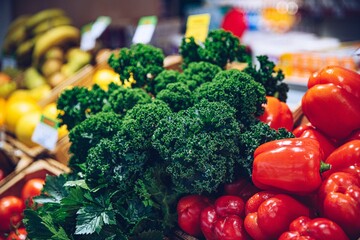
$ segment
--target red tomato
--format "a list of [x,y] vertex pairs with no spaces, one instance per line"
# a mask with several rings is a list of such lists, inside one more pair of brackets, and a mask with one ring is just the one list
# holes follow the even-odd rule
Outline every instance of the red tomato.
[[178,224],[181,229],[185,232],[193,236],[197,237],[202,236],[200,225],[200,215],[202,210],[206,207],[210,205],[210,201],[207,197],[199,195],[189,195],[180,199],[177,205],[178,220]]
[[25,183],[25,184],[22,189],[21,195],[24,202],[27,202],[25,201],[29,200],[29,204],[31,207],[32,203],[32,198],[36,196],[40,195],[40,194],[45,182],[43,179],[39,178],[34,178],[29,180]]
[[19,198],[15,196],[7,196],[0,199],[0,231],[6,232],[10,231],[12,226],[17,226],[21,221],[23,217],[23,210],[25,209],[25,205],[23,201]]
[[20,228],[16,230],[11,232],[8,236],[6,240],[26,240],[27,236],[27,232],[25,228]]
[[5,173],[1,168],[0,171],[0,181],[5,178]]

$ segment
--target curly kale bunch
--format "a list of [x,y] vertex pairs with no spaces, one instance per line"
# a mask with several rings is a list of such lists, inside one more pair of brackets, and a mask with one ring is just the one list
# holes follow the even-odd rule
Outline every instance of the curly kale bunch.
[[89,149],[95,146],[99,143],[101,139],[110,138],[117,133],[120,129],[122,122],[121,116],[113,112],[100,112],[93,115],[86,119],[82,122],[71,129],[69,133],[69,137],[71,144],[69,149],[71,153],[78,157],[76,158],[72,158],[68,165],[74,167],[73,165],[77,164],[84,163]]
[[166,88],[167,84],[171,83],[175,83],[178,82],[178,78],[180,74],[180,72],[173,70],[163,70],[161,73],[156,76],[153,82],[153,87],[150,89],[147,90],[155,95],[161,91],[162,90]]
[[206,82],[210,82],[215,76],[218,73],[222,70],[220,67],[214,64],[207,62],[199,61],[201,62],[192,62],[184,69],[182,74],[179,75],[179,81],[186,83],[191,91],[195,90],[198,87],[202,84]]
[[232,107],[236,109],[236,115],[238,120],[243,124],[248,125],[253,122],[256,116],[260,116],[264,110],[262,105],[266,103],[265,90],[263,86],[259,83],[254,81],[254,79],[249,75],[236,69],[220,71],[215,77],[212,82],[208,82],[203,84],[197,89],[195,94],[198,100],[205,99],[209,101],[218,102],[223,101],[228,103]]
[[183,58],[183,62],[185,69],[188,64],[192,62],[203,61],[209,62],[217,65],[223,69],[229,62],[235,61],[244,62],[250,61],[250,57],[248,53],[247,55],[246,49],[242,44],[241,46],[239,39],[230,32],[226,31],[222,29],[218,29],[209,31],[208,35],[203,44],[197,44],[193,38],[187,38],[183,39],[180,48],[180,53]]
[[247,65],[249,66],[243,70],[253,77],[255,81],[259,82],[265,87],[267,96],[273,96],[278,98],[281,102],[286,102],[287,98],[287,93],[289,89],[288,85],[284,82],[284,75],[281,69],[275,71],[275,66],[274,62],[270,61],[266,55],[256,56],[259,63],[259,69],[254,65]]
[[137,104],[151,103],[151,97],[146,91],[141,88],[127,88],[120,86],[119,88],[113,91],[112,92],[109,96],[107,104],[103,107],[104,110],[109,111],[113,111],[119,114],[124,114],[133,107]]
[[122,121],[119,131],[111,138],[102,140],[94,147],[90,149],[86,159],[85,178],[88,184],[92,186],[110,186],[117,186],[120,188],[125,189],[133,184],[148,163],[157,157],[157,153],[153,148],[151,142],[151,138],[161,119],[171,114],[171,109],[163,102],[159,101],[155,101],[147,104],[139,104],[127,112]]
[[[102,89],[99,85],[95,84],[91,89],[84,87],[80,87],[76,86],[70,89],[67,89],[62,92],[57,101],[57,109],[60,110],[59,118],[60,118],[62,124],[66,124],[68,129],[70,130],[78,124],[90,116],[99,112],[102,110],[103,105],[107,103],[108,96],[108,92]],[[112,89],[117,87],[114,85],[112,85]]]
[[162,119],[154,133],[153,138],[153,146],[159,151],[160,155],[166,162],[167,166],[166,170],[171,177],[172,181],[176,187],[177,191],[184,193],[211,193],[215,192],[220,184],[233,180],[235,163],[238,159],[240,153],[238,145],[238,137],[240,130],[235,114],[235,109],[230,106],[225,102],[209,102],[204,100],[191,107]]
[[192,93],[187,85],[181,82],[177,82],[175,83],[171,83],[167,85],[165,89],[161,90],[158,94],[156,99],[161,100],[168,104],[171,109],[175,112],[177,112],[181,110],[184,110],[193,105],[194,101]]
[[153,46],[145,44],[138,43],[133,45],[129,48],[121,48],[117,54],[112,53],[108,60],[108,64],[113,68],[115,72],[119,73],[121,81],[124,83],[125,80],[129,79],[132,73],[136,83],[132,85],[135,87],[145,87],[150,84],[153,79],[161,72],[164,70],[163,67],[164,55],[162,50]]

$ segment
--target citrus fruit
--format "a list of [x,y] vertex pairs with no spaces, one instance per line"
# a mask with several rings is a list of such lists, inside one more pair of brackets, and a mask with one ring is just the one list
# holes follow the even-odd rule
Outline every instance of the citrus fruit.
[[119,84],[121,83],[120,80],[119,74],[116,73],[112,70],[107,68],[103,68],[96,71],[93,76],[93,84],[98,84],[102,89],[106,90],[108,89],[108,85],[113,82],[114,83]]
[[34,100],[26,99],[28,100],[20,100],[9,102],[7,102],[5,109],[5,120],[6,126],[9,131],[14,133],[17,122],[22,116],[28,113],[38,111],[40,112],[40,108]]
[[41,116],[41,112],[39,111],[34,111],[29,113],[28,113],[20,117],[16,124],[15,130],[15,134],[18,140],[29,147],[33,147],[38,145],[31,140],[33,132],[34,132],[35,128],[40,121]]

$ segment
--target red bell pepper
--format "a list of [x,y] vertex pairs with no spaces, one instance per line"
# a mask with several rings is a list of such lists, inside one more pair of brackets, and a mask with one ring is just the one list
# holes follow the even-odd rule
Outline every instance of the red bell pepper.
[[319,199],[319,207],[322,216],[333,221],[339,225],[351,239],[357,239],[360,235],[360,180],[355,176],[349,173],[343,172],[336,172],[329,176],[323,183],[320,188],[318,193]]
[[310,124],[312,123],[305,123],[307,124],[303,124],[299,126],[294,129],[293,129],[292,133],[293,133],[295,137],[300,137],[302,133],[306,130],[311,129],[316,129]]
[[254,207],[258,206],[255,212],[255,208],[249,208],[248,213],[245,218],[244,223],[245,228],[248,234],[254,239],[260,240],[264,239],[276,239],[284,232],[288,229],[290,223],[295,219],[301,216],[310,216],[310,210],[304,205],[290,196],[283,194],[277,194],[270,196],[274,193],[265,192],[261,197],[261,193],[254,195],[255,199],[250,198],[247,202],[252,201],[250,205]]
[[352,131],[360,128],[360,74],[339,66],[328,66],[311,77],[308,82],[308,89],[302,99],[302,111],[311,123],[311,124],[331,138],[342,139],[350,135]]
[[234,181],[235,182],[225,184],[224,187],[224,195],[232,195],[241,197],[244,201],[246,201],[252,196],[261,190],[254,186],[250,179],[242,178],[240,178]]
[[318,141],[310,138],[290,138],[288,139],[274,140],[261,145],[255,150],[254,157],[252,177],[252,180],[255,186],[264,190],[279,190],[301,195],[308,194],[316,191],[320,186],[322,181],[320,172],[328,169],[331,166],[322,163],[323,155],[320,149]]
[[311,138],[317,140],[319,143],[320,147],[323,151],[324,155],[324,159],[326,159],[336,148],[336,146],[334,142],[330,140],[331,139],[327,137],[317,130],[315,129],[306,129],[308,130],[304,130],[302,134],[299,136],[302,138]]
[[199,195],[190,195],[183,197],[178,201],[177,208],[178,220],[178,224],[181,229],[188,234],[193,236],[198,237],[202,236],[202,232],[200,226],[200,215],[202,210],[206,207],[210,205],[210,201],[207,197]]
[[349,239],[339,225],[328,219],[324,218],[319,218],[311,219],[305,216],[301,216],[293,221],[290,225],[289,231],[282,234],[278,240],[298,240],[303,239],[318,240],[325,239],[347,240]]
[[201,212],[201,229],[204,235],[207,240],[220,240],[237,239],[239,240],[248,239],[248,236],[244,229],[243,222],[244,207],[245,203],[240,197],[234,196],[230,196],[227,195],[219,197],[215,202],[214,205],[206,208]]
[[325,162],[331,165],[331,169],[323,173],[323,177],[325,178],[336,172],[346,172],[356,175],[360,180],[360,140],[353,140],[346,143],[339,147],[330,155],[328,157]]
[[292,113],[289,107],[286,103],[279,100],[278,98],[270,96],[266,96],[267,102],[264,106],[264,113],[259,118],[259,120],[263,122],[268,124],[271,128],[275,129],[284,128],[288,130],[288,131],[292,131],[294,122]]

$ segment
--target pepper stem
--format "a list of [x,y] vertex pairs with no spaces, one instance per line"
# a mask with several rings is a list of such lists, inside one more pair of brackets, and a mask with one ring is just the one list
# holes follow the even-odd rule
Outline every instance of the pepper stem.
[[322,161],[321,160],[320,167],[320,173],[322,173],[326,171],[331,169],[331,164],[326,163]]

